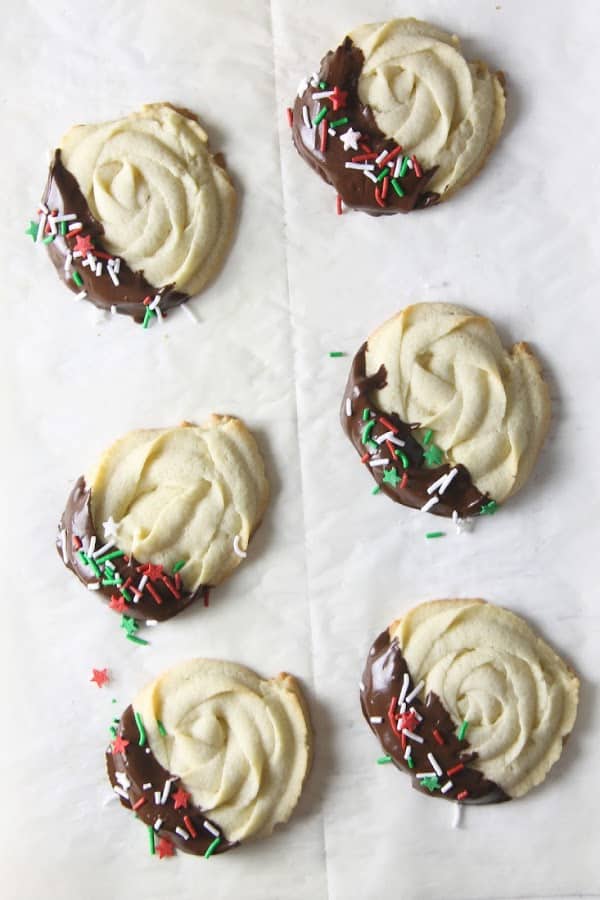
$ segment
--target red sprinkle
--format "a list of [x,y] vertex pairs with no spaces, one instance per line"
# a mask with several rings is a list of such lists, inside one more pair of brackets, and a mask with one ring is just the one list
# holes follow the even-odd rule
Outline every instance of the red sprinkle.
[[412,155],[411,158],[413,163],[413,167],[415,175],[419,178],[422,177],[422,169],[415,155]]
[[81,540],[78,536],[74,535],[72,537],[72,543],[74,550],[79,550],[82,546],[82,542]]
[[389,420],[382,416],[379,416],[379,420],[387,429],[392,431],[396,435],[398,432],[398,428],[395,427]]
[[171,583],[169,577],[164,573],[161,578],[162,581],[170,592],[177,600],[181,599],[181,596],[178,590]]
[[401,146],[397,146],[397,147],[391,150],[387,155],[381,162],[381,167],[384,167],[393,159],[399,154],[401,153],[403,148]]
[[[365,153],[371,154],[373,152],[369,146],[365,143],[363,142],[359,142],[359,148]],[[375,156],[377,155],[376,153]]]
[[468,790],[464,790],[457,794],[456,800],[460,800],[465,799],[469,794]]
[[386,440],[386,447],[387,445],[389,451],[392,458],[393,463],[396,459],[395,453],[395,449],[394,447],[389,440]]
[[147,797],[143,796],[138,799],[138,800],[132,807],[133,811],[138,809],[146,803],[146,798]]
[[152,298],[150,296],[146,296],[143,300],[143,304],[147,306],[152,302]]
[[174,577],[176,589],[180,591],[182,582],[181,579],[181,575],[177,572]]
[[375,199],[377,203],[380,207],[385,208],[385,204],[382,199],[378,187],[375,187]]
[[343,215],[342,199],[341,195],[337,193],[336,200],[336,211],[337,215]]
[[66,238],[70,238],[75,236],[83,231],[83,227],[81,226],[74,229],[72,229],[66,234]]
[[145,587],[151,595],[157,604],[162,604],[162,599],[156,591],[149,581],[147,581]]
[[385,176],[383,180],[381,195],[384,200],[387,196],[389,188],[389,184],[390,180],[389,176]]
[[402,479],[400,483],[399,487],[401,490],[405,488],[408,481],[408,476],[406,472],[404,472]]
[[188,815],[184,815],[183,819],[186,826],[193,839],[197,837],[197,833]]
[[443,745],[446,743],[445,742],[442,736],[438,730],[434,728],[432,732],[434,738],[439,745]]
[[293,109],[288,107],[286,110],[286,114],[287,120],[289,127],[292,127],[293,123]]
[[322,120],[321,125],[320,150],[320,152],[325,153],[327,148],[328,127],[328,123],[324,120]]
[[361,463],[365,463],[369,460],[370,456],[370,455],[367,451],[361,458]]
[[122,589],[126,590],[131,587],[131,584],[132,580],[130,575],[121,587]]
[[373,152],[368,152],[370,153],[366,153],[352,157],[351,160],[353,162],[364,162],[369,161],[376,158],[377,154]]
[[456,774],[464,769],[464,765],[463,763],[459,763],[452,767],[453,768],[448,769],[446,774],[449,776]]

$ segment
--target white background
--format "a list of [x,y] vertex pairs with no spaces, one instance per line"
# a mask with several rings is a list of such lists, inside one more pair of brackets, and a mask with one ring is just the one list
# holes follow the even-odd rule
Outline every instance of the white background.
[[[393,3],[350,0],[75,2],[14,3],[2,18],[0,73],[4,160],[0,170],[2,279],[3,543],[0,876],[5,900],[155,900],[159,898],[361,900],[391,896],[434,900],[586,896],[600,895],[598,781],[600,634],[597,579],[599,491],[598,338],[598,117],[600,3],[521,0]],[[372,329],[409,301],[458,301],[494,318],[506,342],[528,339],[544,362],[553,397],[553,428],[528,488],[470,535],[425,541],[425,530],[438,523],[371,494],[372,484],[340,430],[337,413],[350,359],[329,359],[330,349],[353,353]],[[452,805],[417,795],[397,770],[375,765],[379,747],[360,717],[357,685],[369,643],[392,619],[422,599],[480,595],[524,614],[582,675],[581,705],[575,732],[547,782],[521,801],[466,811],[462,829],[451,830]],[[61,287],[46,256],[22,233],[45,185],[47,152],[71,124],[112,118],[159,99],[196,110],[208,128],[213,149],[223,151],[240,193],[239,228],[231,255],[216,283],[193,304],[199,325],[180,311],[145,332],[125,318],[105,322]],[[131,428],[203,419],[210,411],[237,413],[255,430],[267,459],[274,498],[245,565],[213,595],[210,610],[198,606],[149,633],[152,646],[141,648],[126,641],[115,616],[63,569],[53,549],[55,527],[71,484],[109,442]],[[110,797],[102,760],[110,720],[161,668],[194,654],[238,659],[267,676],[284,669],[298,675],[308,693],[316,739],[316,761],[296,815],[274,837],[206,862],[183,854],[162,862],[148,855],[145,830]],[[507,72],[509,99],[505,133],[481,176],[446,205],[405,217],[373,219],[357,213],[335,217],[335,195],[298,159],[283,115],[299,82],[354,24],[412,13],[462,36],[467,54]],[[92,667],[109,666],[113,683],[100,691],[89,680]]]

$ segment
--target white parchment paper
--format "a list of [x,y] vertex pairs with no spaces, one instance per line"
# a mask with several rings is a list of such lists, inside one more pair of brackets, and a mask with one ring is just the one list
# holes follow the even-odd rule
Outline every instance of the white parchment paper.
[[[597,774],[599,718],[600,628],[596,567],[599,534],[598,287],[598,3],[415,0],[410,8],[390,2],[259,0],[45,3],[14,3],[2,18],[0,76],[4,136],[0,186],[5,212],[0,223],[3,291],[2,356],[3,619],[0,638],[3,696],[0,891],[7,900],[230,898],[245,900],[366,900],[390,896],[450,900],[599,896]],[[372,329],[406,303],[420,300],[458,301],[494,318],[506,341],[529,340],[545,363],[555,405],[552,431],[533,479],[519,497],[469,535],[425,541],[432,520],[371,495],[371,484],[338,426],[337,413],[351,356]],[[582,698],[575,733],[546,783],[519,802],[467,811],[460,829],[451,829],[452,805],[422,798],[394,768],[375,765],[379,747],[360,717],[357,685],[370,642],[392,619],[422,599],[479,595],[524,614],[582,675]],[[65,292],[46,257],[22,233],[45,184],[47,152],[71,124],[115,117],[154,100],[170,100],[200,113],[215,149],[223,151],[240,193],[239,232],[223,273],[203,296],[190,304],[198,323],[179,311],[145,333],[123,317],[109,322]],[[53,548],[55,525],[72,482],[111,440],[131,428],[202,419],[212,411],[240,414],[256,432],[267,461],[274,498],[245,565],[212,596],[210,610],[198,607],[150,632],[147,649],[126,642],[115,617],[62,568]],[[237,659],[267,676],[287,669],[301,678],[310,702],[316,741],[315,764],[297,813],[274,837],[206,862],[184,855],[160,862],[147,854],[145,829],[111,799],[102,759],[110,721],[161,668],[194,654]],[[284,115],[301,77],[356,23],[412,14],[459,33],[468,54],[507,71],[509,96],[506,132],[481,176],[446,205],[417,215],[376,220],[356,213],[335,217],[335,194],[304,166],[292,147]],[[89,680],[92,667],[109,667],[113,682],[100,691]],[[346,350],[348,358],[329,359],[330,350]]]

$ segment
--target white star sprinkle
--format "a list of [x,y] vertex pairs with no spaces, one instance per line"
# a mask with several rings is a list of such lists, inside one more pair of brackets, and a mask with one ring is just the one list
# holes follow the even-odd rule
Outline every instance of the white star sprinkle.
[[347,151],[350,149],[357,150],[358,146],[357,140],[361,137],[361,133],[350,128],[345,133],[338,135],[344,146],[344,150]]
[[118,523],[115,522],[111,515],[107,521],[103,522],[104,536],[107,539],[116,539],[117,535]]
[[115,772],[115,779],[124,790],[127,791],[131,785],[130,780],[125,772]]

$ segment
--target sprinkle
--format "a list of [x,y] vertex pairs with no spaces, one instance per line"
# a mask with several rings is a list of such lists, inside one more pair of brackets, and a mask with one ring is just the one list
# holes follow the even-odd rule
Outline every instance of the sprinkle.
[[429,532],[425,534],[426,539],[435,539],[443,537],[446,533],[442,531],[436,531],[432,532]]
[[452,823],[452,828],[456,829],[460,827],[462,816],[463,808],[460,803],[456,803],[455,806],[453,818]]
[[401,705],[404,701],[409,684],[410,680],[409,674],[406,671],[403,676],[403,681],[398,700],[398,705]]
[[445,742],[442,736],[437,728],[434,728],[432,731],[433,736],[436,741],[439,745],[443,745],[446,743]]
[[332,358],[337,358],[342,357],[346,355],[345,352],[341,351],[330,351],[328,355]]
[[462,742],[465,738],[469,724],[467,720],[464,720],[461,725],[458,734],[458,740]]
[[328,110],[326,106],[322,106],[315,118],[313,118],[313,126],[317,127],[326,115]]
[[[423,717],[417,712],[415,708],[411,706],[410,711],[420,723],[423,719]],[[402,704],[403,709],[401,711],[403,712],[406,705],[406,703]]]
[[141,715],[139,712],[134,712],[134,716],[135,720],[138,730],[139,736],[138,745],[143,747],[146,743],[146,734]]
[[374,495],[379,493],[381,491],[381,487],[380,485],[376,485],[373,489],[371,493]]
[[[411,754],[407,759],[407,762],[410,769],[413,769],[415,765],[415,764]],[[411,749],[410,747],[407,749]]]
[[407,704],[411,702],[418,694],[424,686],[424,680],[421,680],[405,699]]
[[312,100],[319,100],[331,97],[335,93],[332,89],[331,91],[325,91],[317,92],[312,94]]
[[101,585],[97,582],[92,582],[87,585],[88,590],[99,590]]
[[73,255],[70,251],[66,256],[65,258],[64,269],[65,273],[67,273],[71,266]]
[[391,756],[387,755],[382,756],[377,759],[377,764],[380,765],[390,763],[392,760]]
[[115,793],[123,799],[127,800],[128,802],[129,798],[127,792],[120,787],[114,785],[113,789]]
[[157,625],[158,625],[158,620],[152,619],[148,619],[146,620],[145,621],[145,625],[149,627],[153,627]]
[[184,829],[180,827],[176,827],[175,832],[181,837],[187,841],[189,839],[189,835],[187,831]]
[[480,515],[491,515],[495,513],[498,508],[498,504],[495,500],[491,500],[485,504],[480,510]]
[[165,782],[160,802],[162,806],[165,804],[167,799],[168,799],[173,781],[172,779],[167,779]]
[[107,269],[109,275],[112,281],[114,286],[119,286],[120,282],[117,273],[116,267],[112,267],[108,266]]
[[358,155],[352,157],[351,161],[355,163],[368,161],[376,159],[376,153],[367,153]]
[[155,831],[159,830],[163,823],[163,819],[159,817],[155,820],[153,827]]
[[381,182],[385,177],[389,175],[390,171],[388,167],[385,167],[385,168],[381,170],[377,176],[377,182]]
[[347,396],[345,406],[346,414],[349,418],[352,414],[352,402],[350,397],[348,397]]
[[348,169],[366,172],[370,172],[374,171],[375,167],[373,164],[365,163],[345,162],[345,168]]
[[381,165],[386,165],[398,156],[402,151],[402,146],[397,146],[388,153],[381,161]]
[[172,574],[176,574],[178,572],[185,566],[186,562],[184,559],[177,561],[174,565],[172,569]]
[[159,791],[154,791],[154,801],[155,805],[160,805],[161,799],[160,801],[161,796],[161,792]]
[[383,161],[386,157],[388,155],[388,151],[385,149],[383,149],[376,158],[376,164],[381,165]]
[[427,753],[427,757],[432,767],[438,776],[442,775],[443,771],[436,758],[432,753]]
[[422,744],[424,742],[422,737],[418,735],[407,729],[402,729],[402,733],[408,738]]
[[363,172],[364,175],[368,178],[374,183],[378,182],[377,181],[377,177],[365,168]]
[[211,843],[204,854],[204,858],[208,859],[214,852],[221,842],[221,837],[218,837]]
[[407,469],[409,465],[409,460],[405,453],[399,450],[397,454],[401,461],[404,469]]
[[433,434],[433,433],[432,429],[427,429],[423,438],[423,443],[426,447],[430,442],[432,438]]
[[82,278],[78,271],[74,271],[72,274],[72,278],[74,282],[78,287],[82,287],[84,283]]
[[330,122],[330,127],[334,128],[348,123],[350,118],[346,117],[341,118],[334,121]]
[[166,736],[167,732],[163,724],[160,719],[159,721],[157,718],[156,722],[158,730],[161,736]]
[[161,294],[157,294],[149,305],[149,309],[153,311],[155,311],[159,305],[161,298],[162,300],[162,296]]
[[149,643],[148,641],[141,638],[133,634],[128,633],[126,636],[129,640],[137,644],[144,645],[148,645]]
[[362,443],[365,444],[369,440],[371,432],[373,429],[376,423],[375,419],[372,419],[366,423],[362,430],[361,437]]
[[418,178],[422,177],[422,169],[415,155],[412,155],[411,158],[415,174]]
[[143,783],[142,787],[144,790],[148,790],[152,788],[152,784],[149,782],[145,782],[147,783]]
[[98,262],[95,269],[95,273],[96,277],[100,277],[102,275],[103,265],[101,261],[98,261]]
[[241,549],[239,546],[240,535],[236,535],[233,540],[233,548],[234,552],[238,557],[243,558],[247,557],[247,552]]
[[382,724],[384,720],[382,716],[372,716],[374,717],[370,717],[369,721],[373,724]]
[[68,239],[75,236],[80,233],[83,229],[81,223],[77,222],[72,225],[70,230],[67,233],[65,237]]
[[327,136],[328,132],[326,120],[322,122],[320,144],[320,152],[325,154],[327,147]]
[[442,794],[443,793],[444,794],[451,790],[453,786],[453,782],[449,779],[440,789]]
[[303,121],[306,127],[310,130],[312,127],[310,120],[308,109],[307,105],[303,105],[302,110]]
[[424,512],[428,512],[431,509],[438,503],[440,502],[439,497],[435,496],[430,498],[420,509]]
[[286,116],[289,127],[293,127],[293,111],[289,106],[286,110]]
[[146,588],[154,600],[159,606],[163,602],[161,597],[151,583],[147,583]]
[[405,196],[405,192],[395,177],[391,179],[392,186],[397,195],[401,198]]
[[409,163],[408,157],[404,157],[400,170],[399,174],[401,178],[405,177],[408,166],[408,161]]
[[197,837],[197,833],[188,815],[184,815],[184,822],[193,839]]
[[461,771],[466,767],[464,765],[461,761],[454,766],[446,771],[446,773],[449,777]]
[[35,243],[39,243],[41,241],[45,230],[47,218],[47,212],[42,211],[38,226]]
[[135,811],[143,806],[146,802],[146,798],[145,796],[141,796],[131,808]]
[[469,794],[468,790],[463,790],[458,794],[456,799],[460,801],[464,799],[469,796]]
[[438,776],[434,775],[432,776],[426,777],[421,780],[421,785],[432,793],[432,792],[440,787]]
[[220,837],[220,833],[206,818],[203,822],[203,828],[211,834],[216,837]]
[[389,460],[386,458],[381,458],[377,459],[372,459],[369,463],[369,467],[387,466],[389,464]]
[[[319,80],[318,82],[318,86],[322,89],[324,89],[327,87],[327,83],[325,81]],[[334,91],[331,93],[335,93],[335,89]]]

